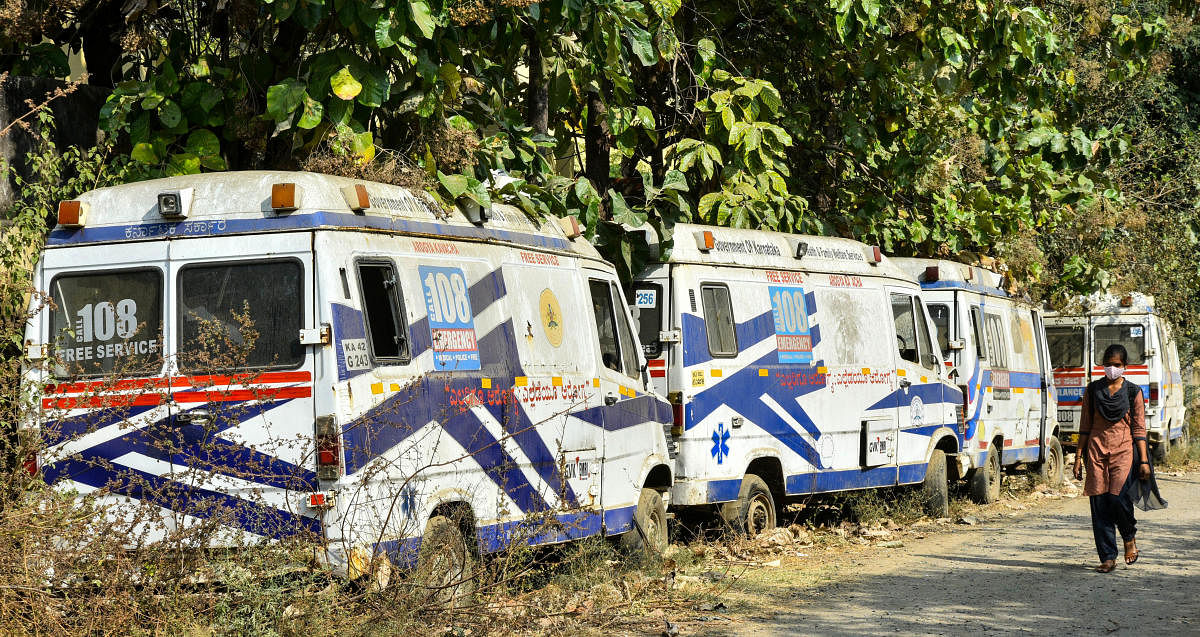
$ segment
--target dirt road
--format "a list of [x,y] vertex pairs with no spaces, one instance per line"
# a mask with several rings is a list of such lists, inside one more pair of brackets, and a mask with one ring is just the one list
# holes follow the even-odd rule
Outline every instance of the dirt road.
[[1171,507],[1164,511],[1138,512],[1140,560],[1128,568],[1121,559],[1115,572],[1101,575],[1092,570],[1097,562],[1086,497],[1046,502],[1013,518],[992,518],[974,526],[956,525],[951,532],[905,539],[903,548],[869,547],[849,555],[823,582],[788,585],[784,567],[769,575],[774,607],[748,608],[731,622],[711,623],[695,632],[706,634],[768,635],[871,635],[912,634],[963,635],[1037,634],[1200,635],[1200,475],[1159,476],[1159,484]]

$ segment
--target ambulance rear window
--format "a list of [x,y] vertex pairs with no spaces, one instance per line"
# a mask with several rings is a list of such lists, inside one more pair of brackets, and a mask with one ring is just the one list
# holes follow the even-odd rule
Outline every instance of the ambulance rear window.
[[55,278],[50,287],[55,306],[50,318],[51,335],[57,359],[56,377],[92,377],[110,374],[119,377],[155,375],[161,371],[163,356],[161,348],[163,279],[160,269],[105,271],[99,273],[62,275]]
[[733,312],[729,290],[723,285],[702,285],[701,290],[701,297],[705,322],[708,338],[708,346],[710,355],[714,357],[736,357],[738,350]]
[[1083,327],[1047,327],[1046,332],[1052,366],[1056,368],[1071,367],[1082,367],[1085,348]]
[[1104,350],[1111,344],[1122,344],[1128,352],[1128,364],[1140,364],[1144,363],[1145,339],[1144,326],[1140,324],[1123,324],[1121,325],[1098,325],[1093,328],[1094,360],[1097,365],[1102,363]]
[[180,334],[178,358],[181,371],[206,372],[229,369],[291,368],[302,364],[305,352],[299,340],[304,296],[302,287],[303,271],[300,263],[292,260],[189,266],[180,270],[178,295]]

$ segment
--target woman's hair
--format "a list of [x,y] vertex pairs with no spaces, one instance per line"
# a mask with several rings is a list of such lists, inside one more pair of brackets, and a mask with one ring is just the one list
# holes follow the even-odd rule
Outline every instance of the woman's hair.
[[1124,365],[1128,365],[1128,354],[1126,348],[1120,344],[1113,344],[1108,346],[1105,350],[1102,358],[1102,362],[1107,362],[1110,358],[1115,356],[1119,358]]

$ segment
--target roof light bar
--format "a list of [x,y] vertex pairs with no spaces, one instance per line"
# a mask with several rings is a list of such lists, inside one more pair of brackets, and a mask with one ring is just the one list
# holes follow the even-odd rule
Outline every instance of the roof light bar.
[[935,265],[933,266],[926,266],[924,274],[924,280],[927,282],[937,282],[939,279],[939,267]]
[[711,231],[706,230],[694,232],[694,236],[699,250],[705,252],[709,251],[715,248],[715,236]]
[[271,207],[274,211],[279,212],[291,211],[298,209],[299,205],[297,189],[294,183],[287,182],[273,184],[271,194]]
[[77,200],[59,201],[58,212],[58,225],[69,228],[76,228],[84,226],[89,206],[84,202]]
[[794,258],[798,259],[802,259],[806,256],[808,249],[808,243],[802,240],[791,238],[789,238],[788,241],[790,245]]
[[370,199],[365,185],[358,184],[341,188],[342,195],[350,209],[355,212],[360,212],[371,207]]
[[582,228],[576,216],[572,215],[556,219],[558,224],[565,234],[567,238],[572,240],[582,235]]
[[864,256],[866,261],[871,264],[879,264],[882,260],[882,254],[880,246],[869,246],[864,249]]

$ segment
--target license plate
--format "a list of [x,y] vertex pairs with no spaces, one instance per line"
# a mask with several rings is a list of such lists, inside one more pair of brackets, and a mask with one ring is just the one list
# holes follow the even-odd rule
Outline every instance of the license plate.
[[1074,418],[1075,410],[1058,410],[1058,423],[1070,423],[1074,422]]

